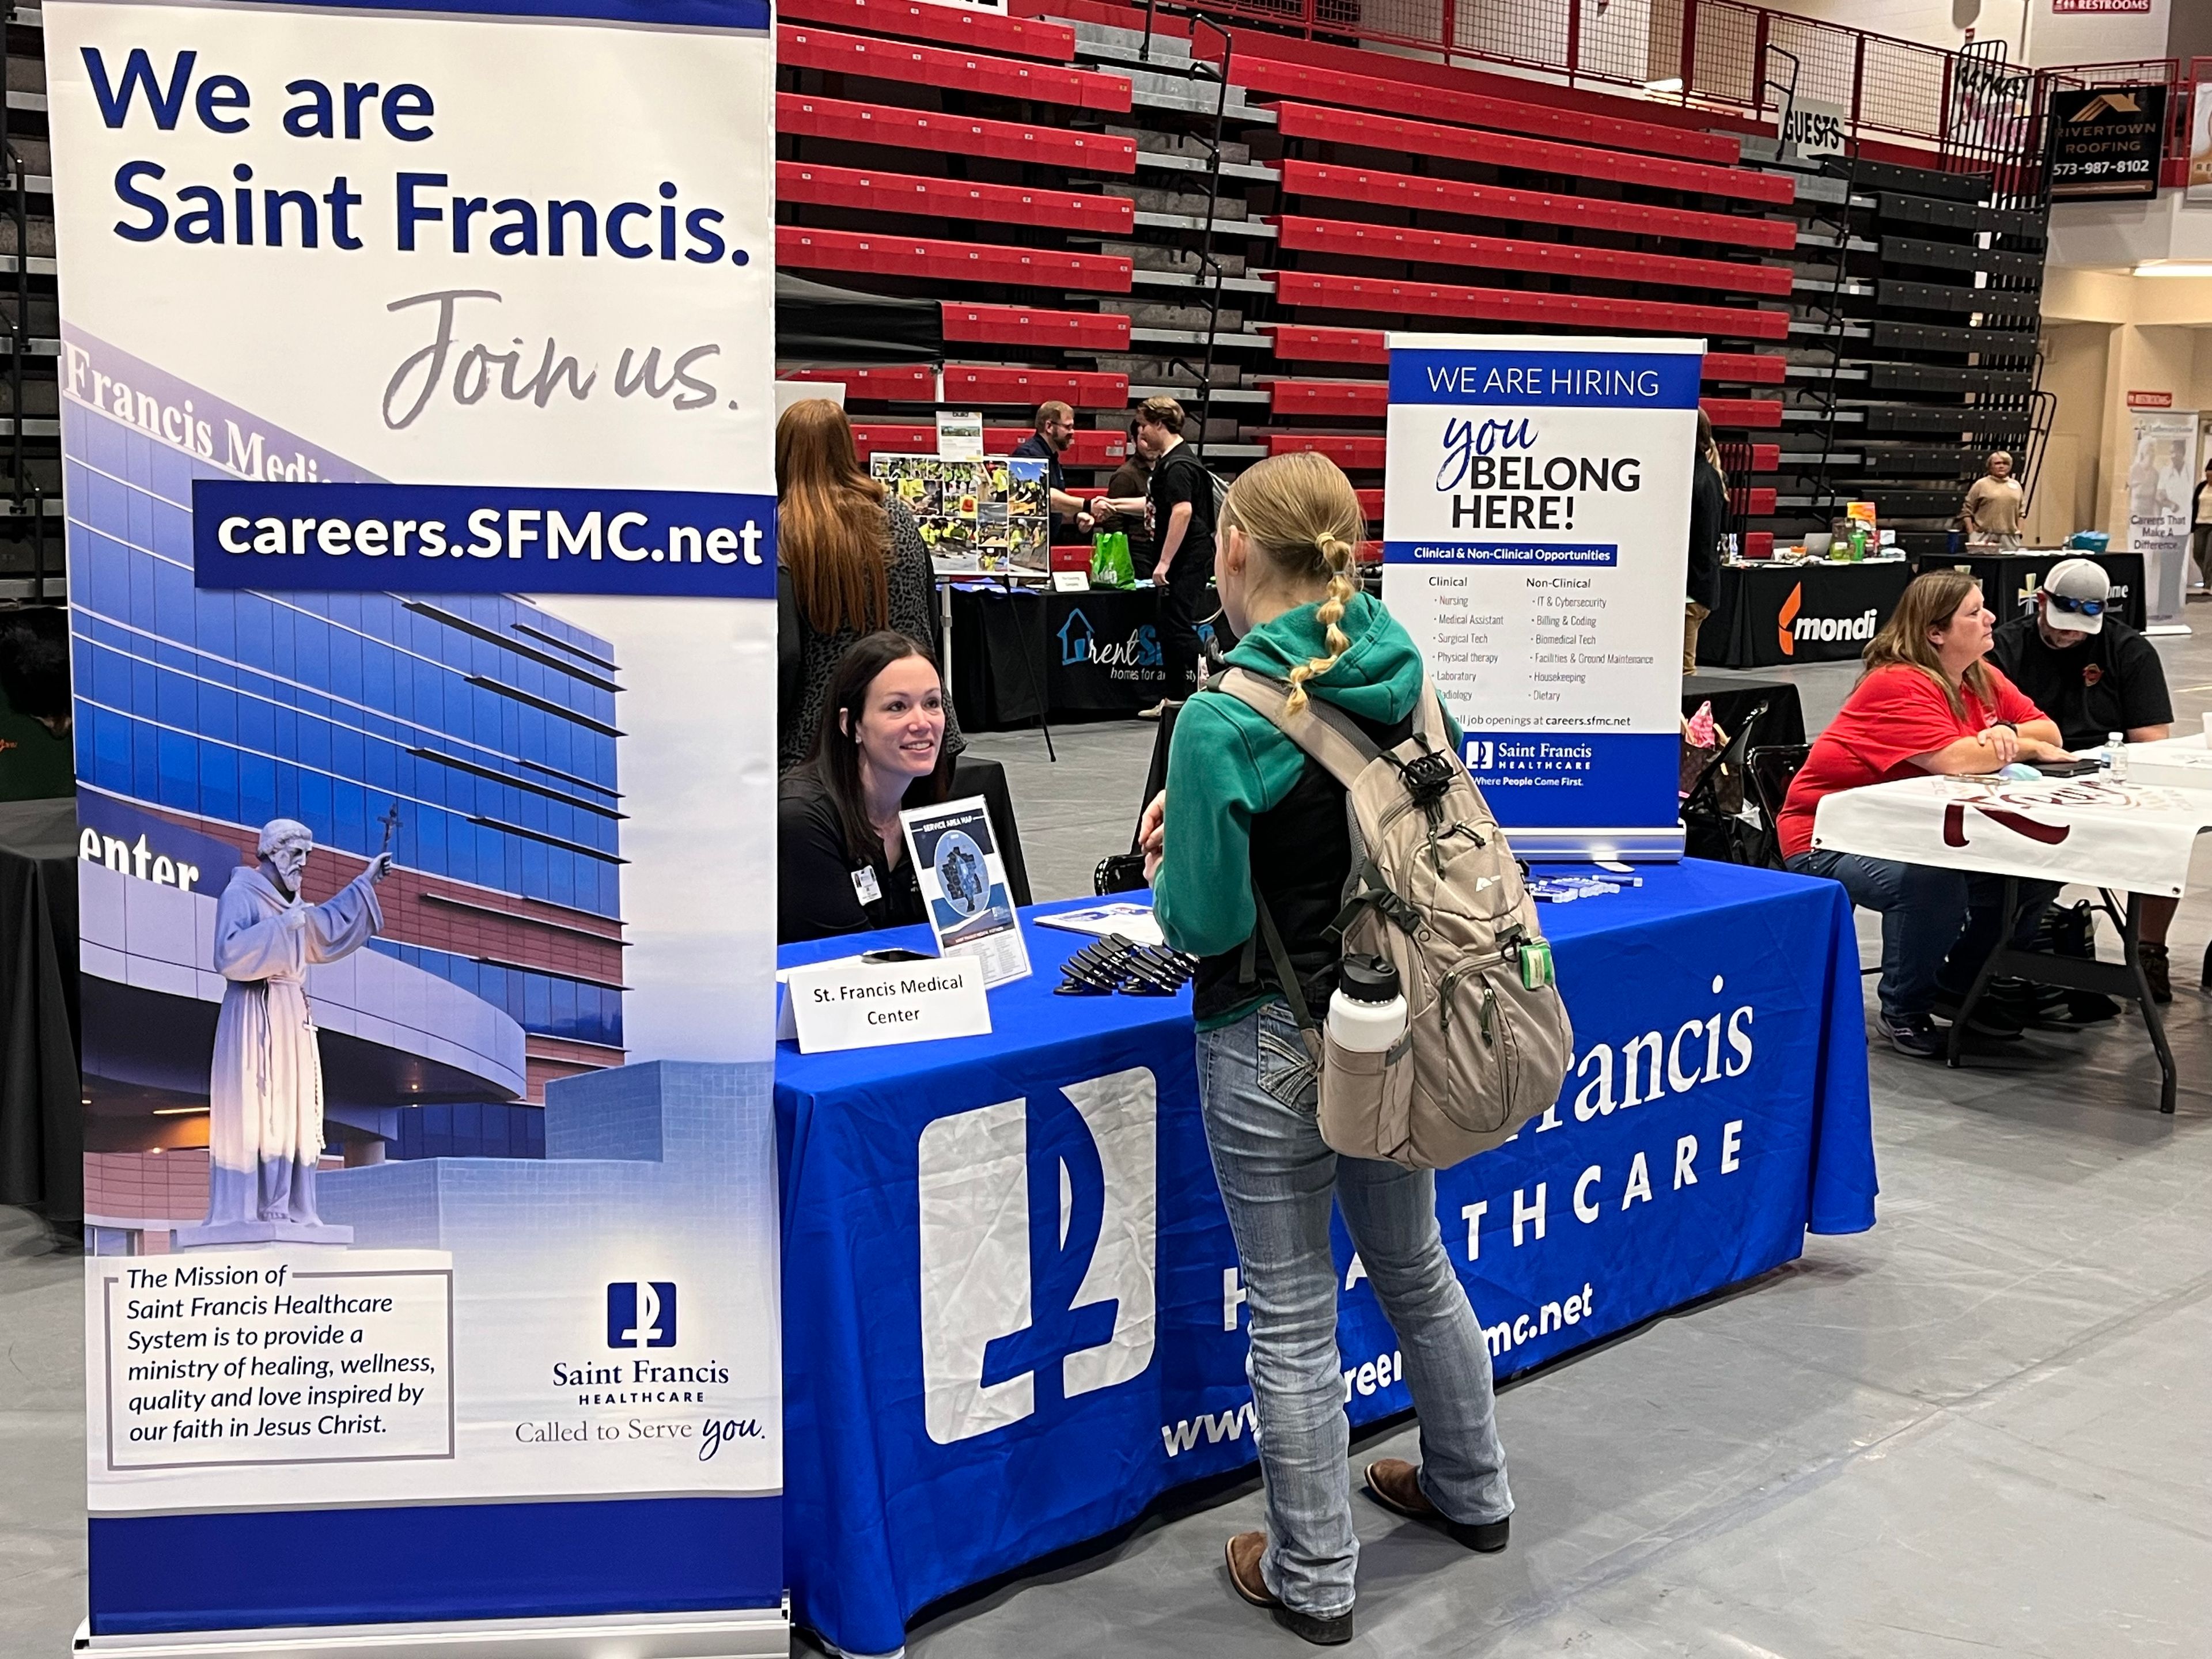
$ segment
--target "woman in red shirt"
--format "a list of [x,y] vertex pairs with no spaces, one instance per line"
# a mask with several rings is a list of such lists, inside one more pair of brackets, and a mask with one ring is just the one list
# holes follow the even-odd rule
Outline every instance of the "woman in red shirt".
[[[1948,569],[1922,574],[1909,586],[1893,616],[1863,653],[1866,672],[1796,775],[1778,817],[1778,836],[1788,869],[1841,881],[1856,904],[1882,913],[1883,949],[1879,992],[1881,1031],[1901,1053],[1933,1057],[1945,1046],[1930,1015],[1954,1012],[2002,929],[2003,878],[1810,848],[1819,800],[1835,792],[1931,773],[1982,775],[2015,760],[2066,759],[2057,726],[1984,659],[1996,623],[1972,576]],[[2023,927],[2030,929],[2057,884],[2023,882]],[[2017,1035],[2017,1026],[1978,1008],[1974,1024],[1999,1035]]]

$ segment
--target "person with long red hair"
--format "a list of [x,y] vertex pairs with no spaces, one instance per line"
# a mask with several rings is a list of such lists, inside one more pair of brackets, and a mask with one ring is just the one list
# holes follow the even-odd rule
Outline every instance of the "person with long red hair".
[[[778,513],[780,671],[778,771],[785,774],[805,759],[840,659],[857,640],[889,628],[921,642],[942,659],[933,564],[911,511],[861,466],[851,424],[841,406],[827,399],[806,399],[791,404],[778,419],[775,442]],[[963,748],[947,687],[945,697],[945,752],[955,756]]]

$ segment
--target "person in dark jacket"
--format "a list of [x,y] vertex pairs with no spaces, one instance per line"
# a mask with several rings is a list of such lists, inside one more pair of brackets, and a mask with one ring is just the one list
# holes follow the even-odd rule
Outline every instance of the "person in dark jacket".
[[2191,518],[2192,550],[2199,585],[2212,586],[2212,461],[2207,461],[2204,477],[2195,488],[2192,495]]
[[1692,481],[1687,560],[1686,598],[1683,640],[1683,672],[1686,675],[1696,672],[1698,639],[1702,623],[1710,615],[1716,598],[1720,544],[1728,516],[1728,486],[1711,419],[1702,409],[1698,413],[1698,453]]

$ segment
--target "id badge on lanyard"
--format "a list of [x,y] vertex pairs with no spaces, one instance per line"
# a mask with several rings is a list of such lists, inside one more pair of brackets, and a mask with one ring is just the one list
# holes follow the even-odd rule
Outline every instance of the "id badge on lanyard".
[[851,872],[851,879],[860,902],[864,906],[878,902],[882,897],[882,890],[877,873],[872,866],[864,866]]

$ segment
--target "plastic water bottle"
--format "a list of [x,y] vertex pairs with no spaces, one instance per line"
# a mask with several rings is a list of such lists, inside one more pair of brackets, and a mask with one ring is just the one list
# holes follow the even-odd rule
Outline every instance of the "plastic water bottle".
[[1389,1051],[1404,1035],[1410,1018],[1396,968],[1382,957],[1354,955],[1340,959],[1338,987],[1329,1000],[1327,1019],[1328,1036],[1340,1048],[1351,1052],[1374,1053]]
[[2115,782],[2126,782],[2129,775],[2129,763],[2124,732],[2114,732],[2108,733],[2105,752],[2111,777]]

